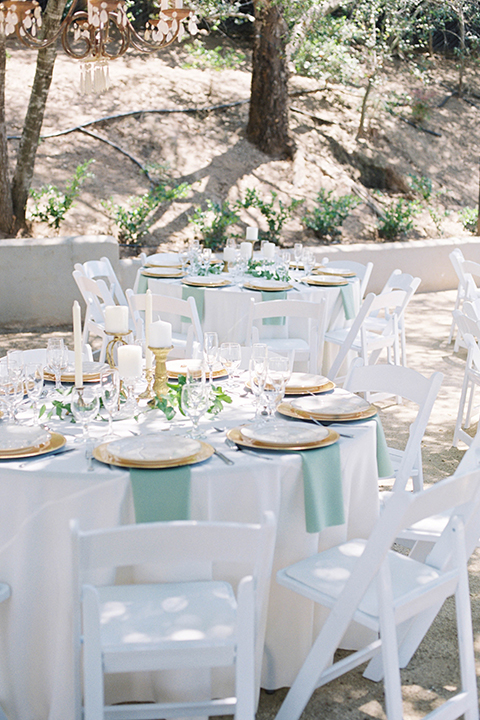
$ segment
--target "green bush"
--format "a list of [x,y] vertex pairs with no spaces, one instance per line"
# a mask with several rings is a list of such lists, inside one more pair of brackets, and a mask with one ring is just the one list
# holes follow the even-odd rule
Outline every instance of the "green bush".
[[148,231],[154,220],[154,213],[158,206],[186,196],[190,187],[186,182],[178,185],[173,185],[163,179],[148,192],[142,195],[129,198],[126,205],[115,204],[112,200],[101,202],[111,219],[115,222],[119,231],[119,242],[129,245],[137,245]]
[[419,195],[425,200],[430,200],[432,193],[432,182],[430,178],[423,176],[417,176],[413,174],[409,174],[409,184],[413,192]]
[[71,181],[67,184],[64,192],[60,191],[56,186],[52,185],[43,186],[40,190],[30,189],[30,194],[34,201],[34,207],[30,211],[30,216],[35,219],[41,222],[45,222],[52,228],[59,229],[60,225],[63,221],[67,212],[73,205],[75,199],[79,196],[81,186],[87,178],[92,178],[95,176],[87,170],[95,160],[91,159],[77,166]]
[[351,194],[346,195],[336,198],[332,197],[332,191],[327,193],[322,188],[317,196],[317,204],[312,212],[306,214],[303,218],[304,225],[313,230],[318,237],[323,238],[327,236],[335,236],[340,234],[340,227],[352,209],[353,209],[359,204],[360,200]]
[[217,47],[209,49],[199,39],[195,39],[188,47],[189,55],[188,59],[183,63],[183,67],[188,68],[210,69],[220,71],[226,69],[234,69],[239,67],[245,62],[246,58],[245,54],[241,51],[219,45]]
[[228,237],[228,228],[239,220],[237,213],[232,209],[227,201],[221,204],[208,200],[206,201],[207,209],[203,210],[200,206],[196,208],[194,214],[190,217],[190,221],[195,225],[202,241],[205,247],[210,248],[215,251],[224,245]]
[[419,213],[419,206],[417,202],[400,199],[391,203],[384,211],[384,218],[378,221],[378,230],[380,237],[386,240],[392,240],[412,230],[414,217]]
[[[279,244],[280,240],[280,235],[284,225],[291,217],[296,208],[302,204],[303,200],[292,199],[288,206],[280,200],[276,203],[278,195],[274,192],[271,193],[271,199],[268,203],[260,197],[256,189],[249,188],[246,192],[245,200],[241,200],[237,201],[237,208],[247,209],[251,207],[257,208],[266,220],[268,227],[268,231],[261,231],[262,238],[274,243]],[[276,209],[275,205],[279,206]]]
[[475,234],[477,230],[478,212],[478,208],[465,207],[460,213],[460,219],[465,230],[467,230]]

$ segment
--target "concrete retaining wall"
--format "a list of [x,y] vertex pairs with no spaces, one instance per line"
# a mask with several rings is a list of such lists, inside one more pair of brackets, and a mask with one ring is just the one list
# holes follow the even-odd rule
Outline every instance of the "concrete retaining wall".
[[[140,263],[137,258],[119,260],[118,243],[111,236],[74,236],[43,239],[16,239],[0,241],[0,328],[13,330],[68,325],[72,322],[71,309],[74,298],[80,300],[83,312],[84,304],[72,277],[72,271],[75,263],[107,256],[113,264],[123,288],[132,287]],[[331,260],[349,259],[364,263],[372,261],[374,265],[368,291],[379,292],[394,269],[398,268],[421,278],[420,293],[457,288],[457,280],[448,256],[455,247],[459,247],[467,258],[480,263],[480,237],[464,237],[390,243],[323,246],[314,248],[317,260],[327,257]]]

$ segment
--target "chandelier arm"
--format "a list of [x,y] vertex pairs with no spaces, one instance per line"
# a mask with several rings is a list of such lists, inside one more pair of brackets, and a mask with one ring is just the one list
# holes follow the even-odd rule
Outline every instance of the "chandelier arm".
[[69,9],[65,17],[61,22],[59,26],[51,37],[38,40],[29,33],[25,31],[21,33],[21,25],[17,24],[15,27],[15,35],[22,44],[28,48],[37,50],[46,48],[52,45],[62,34],[68,26],[75,12],[75,10],[78,0],[73,0],[72,4]]
[[[66,53],[71,57],[78,60],[84,59],[90,56],[97,60],[115,60],[122,56],[127,52],[130,41],[130,29],[127,24],[124,28],[119,25],[116,13],[108,13],[109,18],[109,22],[113,22],[119,33],[121,40],[121,45],[119,50],[113,53],[108,52],[106,45],[108,42],[108,31],[93,29],[88,23],[88,14],[83,11],[78,11],[63,28],[61,36],[62,45]],[[86,47],[84,52],[76,50],[72,47],[69,35],[72,31],[71,23],[76,23],[80,28],[84,23],[85,27],[78,38],[73,37],[76,42],[82,41]],[[88,27],[89,37],[86,37],[83,33]],[[99,38],[95,35],[99,32],[103,35]]]
[[177,28],[175,32],[169,40],[163,40],[159,42],[149,41],[140,35],[134,28],[128,20],[127,22],[130,32],[130,45],[140,52],[153,52],[169,45],[176,40],[179,32],[181,23],[192,13],[188,8],[177,8],[173,10],[164,10],[160,12],[165,15],[177,20]]

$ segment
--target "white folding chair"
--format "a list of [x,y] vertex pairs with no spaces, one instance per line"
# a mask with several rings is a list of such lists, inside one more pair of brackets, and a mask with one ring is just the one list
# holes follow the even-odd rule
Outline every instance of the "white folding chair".
[[[327,374],[330,380],[335,380],[349,352],[353,351],[363,359],[365,365],[375,364],[385,348],[387,352],[387,360],[396,365],[400,364],[399,337],[400,339],[399,319],[408,300],[407,292],[399,290],[377,295],[369,293],[363,302],[357,315],[349,328],[340,328],[329,330],[325,333],[325,342],[340,345],[339,350]],[[373,321],[368,324],[367,320]]]
[[[315,302],[286,299],[256,302],[252,297],[247,321],[246,342],[247,347],[259,342],[265,343],[275,353],[282,355],[289,355],[294,351],[294,363],[307,363],[309,373],[317,373],[321,363],[319,355],[319,349],[323,344],[323,339],[326,322],[326,302],[325,298]],[[274,319],[279,321],[277,325],[267,325],[265,322]],[[302,327],[305,335],[300,337]]]
[[[81,604],[82,637],[80,634],[80,607],[75,618],[75,644],[77,658],[83,648],[84,720],[160,718],[233,714],[237,720],[253,720],[257,701],[257,682],[263,647],[269,586],[275,538],[274,514],[266,512],[263,525],[190,521],[147,523],[100,530],[80,532],[77,521],[72,522],[73,554],[77,605]],[[193,701],[126,704],[104,707],[103,673],[142,672],[171,669],[215,668],[234,665],[235,669],[235,697]],[[161,582],[114,585],[91,584],[96,572],[143,564],[155,564],[165,579]],[[236,567],[243,577],[235,591],[228,581],[213,578],[220,562],[226,574]]]
[[[456,309],[453,313],[454,320],[462,339],[462,343],[467,349],[467,356],[463,381],[452,446],[457,447],[460,439],[469,446],[473,438],[465,431],[471,426],[474,407],[474,399],[475,387],[480,385],[480,350],[478,346],[478,340],[480,336],[480,321],[476,321]],[[465,407],[467,400],[467,394],[469,397],[466,415],[465,414]]]
[[[196,343],[199,350],[203,351],[203,333],[196,304],[195,298],[191,296],[185,300],[178,298],[152,293],[152,306],[154,314],[159,316],[162,320],[173,319],[185,327],[185,332],[172,332],[172,341],[174,349],[169,357],[190,358],[194,356],[194,343]],[[131,289],[127,289],[126,295],[132,317],[134,318],[136,339],[144,339],[145,334],[144,321],[144,314],[146,302],[146,294],[135,294]],[[174,318],[165,316],[176,316]]]
[[[464,301],[474,301],[480,298],[480,290],[475,282],[475,278],[480,279],[480,264],[475,262],[466,260],[463,255],[460,249],[456,248],[449,256],[459,281],[457,291],[457,296],[454,310],[463,310]],[[457,331],[454,348],[455,353],[462,344],[461,335]],[[453,317],[449,335],[449,342],[452,341],[456,325],[455,319]]]
[[105,307],[115,305],[114,300],[106,284],[102,279],[94,280],[89,278],[78,270],[74,270],[72,274],[86,304],[86,308],[83,333],[83,344],[84,348],[88,344],[90,334],[100,337],[102,341],[99,357],[99,362],[104,362],[108,338],[105,332],[105,318],[104,313]]
[[[408,305],[411,299],[420,285],[421,279],[404,272],[396,268],[392,273],[382,289],[381,294],[390,292],[396,290],[404,290],[407,294],[404,305],[401,310],[398,321],[400,332],[400,348],[401,364],[406,366],[406,345],[405,322],[405,313]],[[388,322],[388,316],[382,319],[370,316],[367,321],[367,327],[380,329],[382,324]]]
[[355,393],[371,392],[399,396],[414,403],[418,406],[417,416],[410,426],[408,440],[404,450],[388,448],[394,471],[395,479],[393,490],[404,490],[409,479],[412,478],[414,492],[418,492],[423,489],[423,476],[421,444],[430,415],[444,377],[441,372],[435,372],[428,378],[424,376],[415,370],[396,365],[380,364],[373,366],[364,366],[362,358],[357,358],[352,363],[343,387]]
[[[426,716],[432,720],[450,720],[465,715],[466,720],[478,720],[478,705],[467,562],[480,531],[480,470],[468,475],[448,478],[419,493],[395,492],[387,503],[368,540],[352,540],[301,561],[279,572],[277,578],[279,583],[330,609],[327,619],[277,715],[275,720],[298,720],[315,689],[373,658],[381,668],[379,675],[384,677],[387,720],[403,720],[400,670],[410,659],[410,644],[418,645],[426,631],[448,596],[455,595],[455,601],[461,681],[461,688],[444,703]],[[431,551],[423,562],[389,549],[402,528],[414,525],[425,518],[447,510],[452,512],[447,526]],[[377,640],[331,665],[331,659],[352,619],[377,633]],[[364,675],[370,677],[370,664]]]
[[127,306],[127,301],[125,295],[116,274],[110,261],[107,257],[103,257],[99,260],[87,261],[83,263],[75,263],[74,269],[81,272],[89,278],[94,280],[103,279],[105,282],[116,304]]
[[328,257],[324,257],[322,260],[322,264],[326,269],[346,268],[356,274],[360,281],[360,301],[364,298],[368,284],[373,268],[373,263],[369,262],[365,265],[361,263],[349,260],[330,261]]

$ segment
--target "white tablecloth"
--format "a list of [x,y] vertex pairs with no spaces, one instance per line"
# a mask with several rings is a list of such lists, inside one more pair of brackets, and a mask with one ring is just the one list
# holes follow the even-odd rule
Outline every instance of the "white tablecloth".
[[[12,597],[0,606],[0,702],[11,720],[74,720],[74,675],[73,671],[69,520],[77,517],[83,529],[115,525],[133,520],[131,490],[128,472],[94,462],[94,473],[89,471],[82,451],[32,461],[0,462],[0,494],[2,513],[0,528],[0,579],[12,586]],[[215,456],[192,469],[191,518],[258,522],[265,510],[273,510],[278,523],[261,684],[268,689],[290,685],[304,660],[321,619],[314,616],[312,603],[277,585],[274,578],[276,570],[348,537],[368,535],[378,512],[375,423],[371,421],[347,428],[354,437],[339,439],[346,523],[317,534],[308,534],[305,529],[301,457],[294,454],[270,454],[272,461],[229,450],[223,442],[224,435],[213,430],[211,421],[207,439],[236,461],[233,466],[227,466]],[[238,400],[235,407],[217,418],[216,423],[230,422],[252,414],[245,400]],[[150,431],[167,423],[152,411],[145,419],[141,430]]]

